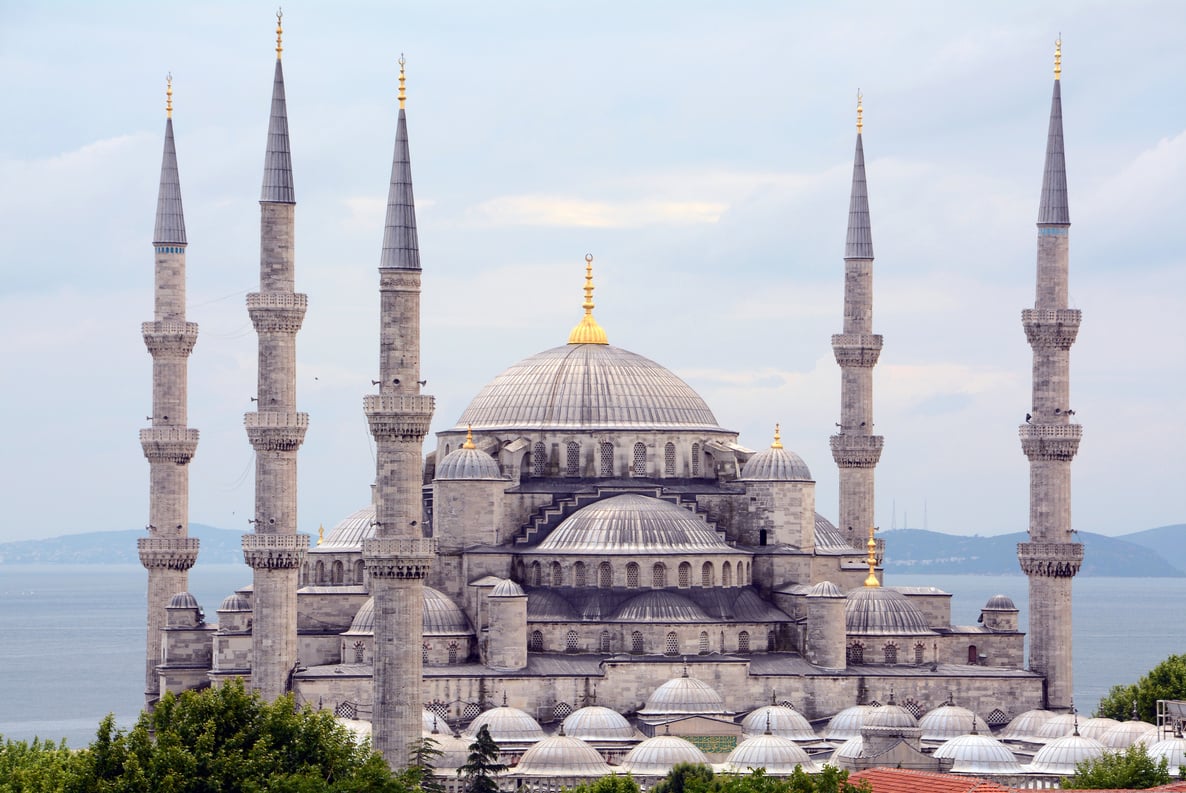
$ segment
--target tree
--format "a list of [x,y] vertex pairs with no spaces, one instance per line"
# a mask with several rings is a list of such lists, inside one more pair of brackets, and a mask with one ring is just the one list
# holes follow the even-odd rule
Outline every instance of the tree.
[[640,789],[637,783],[629,773],[620,775],[617,774],[601,777],[591,782],[580,784],[572,788],[568,789],[568,793],[640,793]]
[[66,747],[65,743],[56,743],[52,740],[42,741],[35,738],[32,742],[14,741],[0,738],[0,793],[62,793],[80,789],[79,781],[80,761],[77,754]]
[[1102,698],[1095,715],[1120,720],[1128,719],[1131,715],[1132,703],[1136,700],[1138,718],[1154,724],[1156,719],[1156,702],[1160,699],[1186,699],[1186,654],[1170,656],[1156,666],[1134,684],[1113,686],[1107,695]]
[[1168,760],[1165,756],[1156,762],[1149,756],[1144,744],[1137,743],[1120,752],[1108,752],[1096,759],[1086,760],[1077,765],[1075,775],[1061,780],[1060,785],[1064,788],[1095,789],[1143,789],[1171,783],[1172,779],[1168,771]]
[[776,778],[767,775],[763,769],[757,769],[748,774],[723,773],[715,774],[707,765],[677,764],[667,776],[652,788],[652,793],[869,793],[871,789],[867,782],[855,784],[848,782],[848,772],[825,764],[820,774],[811,776],[798,767],[789,778]]
[[417,789],[425,793],[445,793],[445,788],[441,781],[434,776],[436,762],[443,754],[437,741],[430,737],[423,737],[412,742],[410,753],[410,762],[402,775],[403,780],[410,788]]
[[468,747],[469,752],[466,763],[457,770],[457,774],[464,782],[463,793],[498,793],[498,786],[495,776],[507,769],[506,765],[498,762],[499,748],[490,735],[486,725],[482,725],[476,734],[474,742]]

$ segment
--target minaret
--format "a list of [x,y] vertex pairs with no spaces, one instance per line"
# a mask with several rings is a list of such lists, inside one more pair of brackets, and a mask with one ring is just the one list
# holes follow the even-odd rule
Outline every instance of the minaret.
[[398,118],[383,245],[379,269],[380,327],[379,393],[364,396],[364,409],[376,446],[376,515],[374,536],[363,543],[363,553],[375,606],[372,721],[374,746],[394,768],[408,764],[410,745],[422,735],[422,651],[423,585],[435,555],[435,541],[422,535],[422,449],[434,409],[434,398],[420,393],[420,301],[421,275],[406,122],[404,60],[401,55]]
[[874,523],[874,469],[880,459],[884,438],[873,433],[872,369],[877,362],[882,346],[882,336],[872,333],[872,268],[874,257],[872,245],[862,139],[862,97],[858,91],[856,143],[845,254],[844,333],[832,335],[832,344],[835,358],[842,371],[841,396],[841,415],[838,434],[831,436],[830,441],[834,459],[839,469],[839,528],[853,548],[863,548],[865,534]]
[[138,540],[139,558],[148,572],[145,698],[150,708],[159,697],[159,678],[155,670],[161,656],[161,630],[165,624],[165,609],[172,595],[187,590],[188,572],[197,559],[199,541],[188,537],[188,466],[198,443],[199,431],[187,427],[187,361],[197,340],[198,324],[186,321],[185,251],[187,246],[172,122],[172,76],[167,79],[166,127],[153,242],[155,257],[154,321],[142,323],[142,335],[153,362],[153,386],[151,427],[140,431],[140,442],[150,465],[150,495],[148,536]]
[[247,309],[258,335],[257,411],[245,413],[245,427],[256,456],[254,532],[243,537],[244,559],[253,569],[252,684],[269,701],[286,693],[297,661],[297,622],[296,599],[298,572],[308,546],[309,536],[297,533],[297,452],[307,429],[308,415],[296,411],[295,340],[307,307],[307,295],[294,292],[294,217],[295,207],[282,65],[281,16],[278,12],[275,74],[261,200],[260,292],[247,294]]
[[1046,707],[1058,711],[1072,708],[1072,579],[1082,563],[1083,546],[1071,540],[1071,467],[1082,433],[1082,426],[1072,422],[1069,392],[1069,349],[1076,339],[1082,312],[1068,308],[1069,221],[1060,93],[1061,39],[1056,43],[1053,93],[1038,222],[1037,282],[1034,308],[1022,311],[1022,322],[1033,353],[1032,407],[1020,429],[1022,449],[1030,463],[1029,542],[1018,544],[1019,564],[1029,580],[1029,669],[1046,677]]

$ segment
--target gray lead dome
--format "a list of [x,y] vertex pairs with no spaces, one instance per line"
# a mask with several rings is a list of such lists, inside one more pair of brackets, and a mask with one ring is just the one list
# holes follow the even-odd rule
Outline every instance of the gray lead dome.
[[435,479],[440,480],[498,480],[503,478],[497,463],[490,455],[478,449],[461,447],[448,454],[436,468]]
[[666,501],[636,494],[625,494],[596,502],[580,510],[565,520],[539,545],[539,549],[567,553],[589,553],[593,554],[707,552],[730,551],[728,545],[701,519],[689,511]]
[[812,477],[807,465],[799,455],[782,447],[770,447],[755,454],[747,461],[742,471],[741,479],[747,480],[798,481],[812,481]]

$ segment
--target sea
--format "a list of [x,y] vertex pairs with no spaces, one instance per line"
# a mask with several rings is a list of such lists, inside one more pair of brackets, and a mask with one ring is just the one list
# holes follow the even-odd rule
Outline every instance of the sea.
[[[70,746],[83,747],[93,739],[100,719],[112,712],[121,727],[133,726],[143,701],[144,622],[146,574],[139,565],[0,565],[0,736],[16,740],[65,739]],[[1074,685],[1076,705],[1088,714],[1113,684],[1133,682],[1167,656],[1186,652],[1186,636],[1181,609],[1186,599],[1186,578],[1077,578],[1074,583]],[[892,586],[935,586],[953,594],[952,623],[974,626],[982,605],[994,594],[1008,594],[1020,608],[1021,628],[1026,630],[1027,582],[1024,576],[889,575],[886,583]],[[251,569],[239,564],[197,565],[190,573],[190,589],[212,620],[222,598],[251,581]]]

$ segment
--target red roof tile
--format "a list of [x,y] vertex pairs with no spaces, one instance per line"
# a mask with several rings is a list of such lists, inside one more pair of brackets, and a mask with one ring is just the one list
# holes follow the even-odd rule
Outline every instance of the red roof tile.
[[874,793],[1010,793],[1011,789],[980,778],[940,773],[888,768],[875,768],[851,774],[849,780],[855,783],[861,780],[869,781]]

